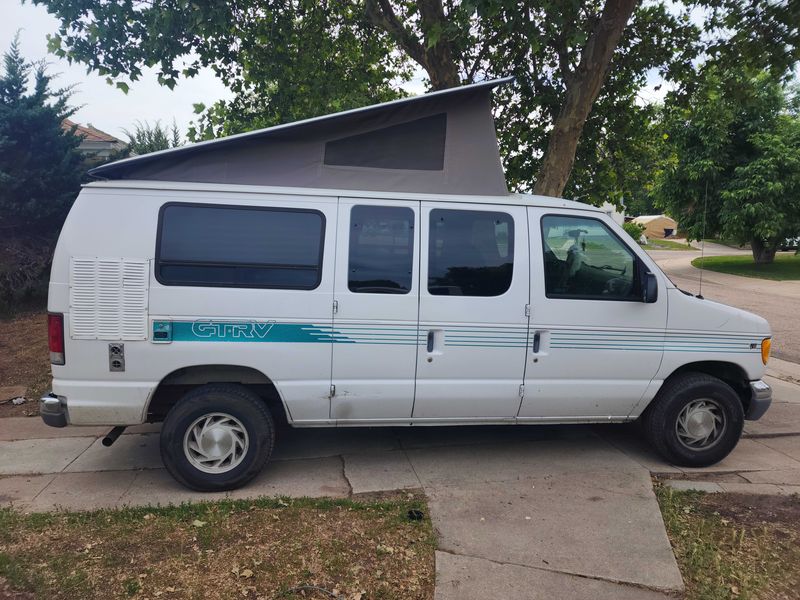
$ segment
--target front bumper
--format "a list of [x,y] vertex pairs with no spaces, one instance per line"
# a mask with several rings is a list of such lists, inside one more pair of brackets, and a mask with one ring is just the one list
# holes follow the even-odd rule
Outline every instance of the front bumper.
[[67,410],[66,405],[62,398],[50,393],[40,398],[39,403],[39,409],[40,415],[44,423],[52,427],[57,427],[59,428],[68,426]]
[[772,391],[770,386],[761,380],[750,382],[751,397],[748,409],[745,418],[748,420],[757,420],[762,417],[771,405],[772,397]]

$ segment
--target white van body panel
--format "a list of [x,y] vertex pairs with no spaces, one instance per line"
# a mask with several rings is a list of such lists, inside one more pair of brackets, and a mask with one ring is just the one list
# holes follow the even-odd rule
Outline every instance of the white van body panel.
[[[548,298],[546,294],[543,261],[532,261],[531,287],[532,305],[531,335],[540,334],[540,352],[530,353],[527,364],[525,386],[526,396],[519,414],[520,418],[567,417],[580,420],[602,418],[624,421],[645,394],[661,363],[668,308],[668,294],[660,294],[655,304],[630,301]],[[528,208],[531,231],[530,247],[540,252],[543,247],[541,219],[554,213],[551,208]],[[666,285],[666,279],[639,247],[630,249],[657,274],[660,289]],[[578,216],[599,221],[613,231],[618,227],[607,214],[589,214]]]
[[[435,210],[481,211],[497,215],[513,224],[514,247],[506,249],[513,257],[513,272],[510,287],[499,296],[433,295],[426,284],[422,286],[420,301],[420,334],[426,338],[418,349],[416,388],[413,417],[417,420],[435,420],[444,418],[513,420],[517,415],[520,402],[520,388],[524,375],[528,320],[525,307],[529,302],[529,254],[527,244],[527,219],[525,207],[509,205],[478,206],[464,203],[443,204],[427,201],[422,203],[422,240],[429,240],[431,222],[435,220]],[[422,282],[429,281],[428,267],[435,260],[430,257],[431,244],[423,242]],[[429,348],[428,335],[432,340]]]
[[[541,217],[550,214],[596,219],[625,241],[623,230],[599,209],[567,200],[521,195],[490,197],[377,193],[233,185],[119,181],[85,185],[62,229],[52,266],[48,311],[64,315],[66,365],[53,365],[53,392],[65,402],[70,425],[131,425],[147,421],[149,404],[161,382],[191,367],[245,368],[273,383],[291,424],[299,426],[621,421],[637,418],[671,372],[693,362],[718,361],[738,367],[753,381],[764,373],[759,344],[770,334],[766,321],[752,314],[681,293],[637,244],[623,243],[657,277],[659,292],[656,303],[548,298],[544,292]],[[320,281],[314,289],[277,289],[165,285],[157,280],[155,269],[160,210],[169,203],[312,210],[324,217]],[[430,294],[428,288],[430,212],[440,208],[510,214],[514,224],[513,275],[509,289],[499,296],[475,297]],[[352,293],[348,288],[349,213],[355,205],[407,207],[414,213],[412,288],[405,294]],[[124,343],[125,371],[109,370],[109,343]],[[172,340],[155,340],[154,331],[170,327]],[[143,338],[138,324],[144,313],[146,325]],[[538,353],[532,347],[534,334],[539,333]]]
[[419,202],[376,199],[341,198],[339,205],[339,222],[349,224],[353,206],[369,206],[405,208],[413,214],[413,228],[408,233],[413,242],[411,288],[407,294],[389,294],[355,293],[348,288],[349,225],[345,225],[337,239],[337,259],[335,291],[331,299],[337,301],[333,319],[334,330],[353,343],[333,343],[333,362],[332,381],[335,391],[331,399],[330,418],[337,421],[381,420],[387,422],[394,420],[408,421],[412,413],[414,398],[414,383],[418,337],[419,287]]

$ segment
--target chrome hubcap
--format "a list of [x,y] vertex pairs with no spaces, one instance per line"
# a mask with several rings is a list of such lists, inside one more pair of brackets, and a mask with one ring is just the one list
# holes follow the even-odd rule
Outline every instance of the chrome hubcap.
[[681,410],[676,423],[676,433],[679,441],[686,447],[693,450],[709,449],[721,439],[726,427],[725,416],[723,410],[713,399],[699,399],[689,403]]
[[211,413],[196,419],[188,429],[184,437],[184,450],[186,457],[195,468],[207,473],[220,474],[231,470],[241,463],[248,450],[249,440],[246,429],[238,419],[226,413]]

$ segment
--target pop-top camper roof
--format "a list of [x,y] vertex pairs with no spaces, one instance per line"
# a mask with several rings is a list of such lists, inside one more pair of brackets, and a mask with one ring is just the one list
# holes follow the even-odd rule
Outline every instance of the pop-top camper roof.
[[512,79],[505,78],[450,89],[296,122],[130,158],[93,168],[89,174],[99,178],[238,184],[399,192],[414,192],[483,195],[508,195],[500,159],[491,108],[491,89]]

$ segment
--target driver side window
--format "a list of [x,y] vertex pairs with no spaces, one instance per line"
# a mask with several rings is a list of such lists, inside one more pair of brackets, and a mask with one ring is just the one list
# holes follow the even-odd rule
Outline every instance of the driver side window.
[[541,219],[544,260],[545,292],[548,298],[590,299],[601,300],[639,300],[636,292],[638,279],[635,257],[629,248],[598,219],[551,215]]

